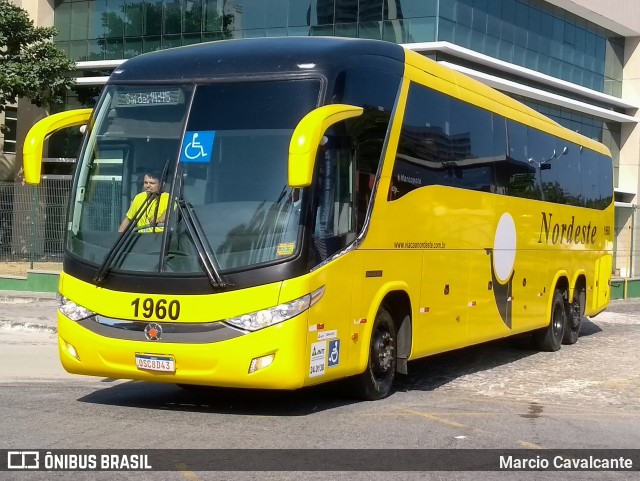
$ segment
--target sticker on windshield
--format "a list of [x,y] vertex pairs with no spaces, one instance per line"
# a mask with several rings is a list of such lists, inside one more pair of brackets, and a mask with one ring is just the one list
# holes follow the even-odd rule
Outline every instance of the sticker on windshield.
[[280,257],[289,256],[293,254],[295,250],[295,243],[291,242],[289,243],[280,243],[277,247],[277,256]]
[[213,149],[213,145],[215,136],[215,131],[186,131],[180,158],[181,163],[207,163],[210,161]]

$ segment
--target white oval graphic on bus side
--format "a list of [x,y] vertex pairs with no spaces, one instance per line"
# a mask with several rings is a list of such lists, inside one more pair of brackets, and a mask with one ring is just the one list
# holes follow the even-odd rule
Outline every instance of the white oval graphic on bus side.
[[503,283],[508,281],[513,271],[515,262],[516,248],[516,232],[514,220],[509,213],[504,213],[499,220],[496,230],[493,249],[493,266],[495,274],[498,280]]

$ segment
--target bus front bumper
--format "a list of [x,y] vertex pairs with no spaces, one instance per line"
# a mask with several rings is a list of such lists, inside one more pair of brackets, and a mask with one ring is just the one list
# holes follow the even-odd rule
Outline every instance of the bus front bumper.
[[[305,356],[308,312],[304,312],[296,317],[258,331],[245,334],[237,331],[235,337],[215,342],[176,342],[148,341],[141,333],[139,340],[110,337],[86,327],[58,312],[58,339],[60,359],[65,370],[71,373],[122,379],[131,379],[154,382],[204,385],[226,387],[280,389],[297,389],[305,384],[308,360]],[[250,373],[252,361],[254,365],[269,364]],[[169,371],[153,370],[160,367]]]

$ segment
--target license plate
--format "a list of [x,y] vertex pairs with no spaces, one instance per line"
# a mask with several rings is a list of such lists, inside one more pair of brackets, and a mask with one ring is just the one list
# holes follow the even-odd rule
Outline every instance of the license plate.
[[165,372],[175,372],[175,359],[170,356],[147,355],[143,354],[136,354],[135,357],[137,368],[143,370]]

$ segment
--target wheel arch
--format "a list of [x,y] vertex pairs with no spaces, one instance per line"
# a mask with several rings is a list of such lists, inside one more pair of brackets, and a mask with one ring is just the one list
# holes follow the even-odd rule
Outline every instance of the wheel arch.
[[407,362],[411,354],[412,344],[412,328],[411,303],[410,298],[407,292],[403,290],[396,290],[388,293],[384,298],[381,305],[387,308],[391,314],[396,328],[397,338],[397,357],[397,371],[403,374],[407,374]]
[[551,288],[549,294],[545,317],[545,327],[551,322],[551,314],[553,306],[553,301],[555,290],[560,290],[565,301],[565,302],[569,302],[570,285],[568,273],[565,271],[558,271],[554,277],[552,283],[550,284]]
[[586,295],[587,284],[586,273],[582,269],[575,272],[572,280],[569,295],[569,299],[573,299],[574,293],[576,289],[584,288]]
[[389,282],[379,288],[371,303],[366,317],[367,321],[360,345],[360,353],[357,372],[363,372],[367,367],[372,331],[375,318],[380,308],[384,307],[389,311],[396,327],[397,337],[397,372],[406,373],[406,362],[410,357],[412,346],[412,309],[408,286],[403,282]]
[[556,289],[560,290],[563,295],[564,299],[567,300],[570,292],[570,287],[569,276],[566,271],[560,271],[556,273],[556,274],[551,284],[552,288],[549,302],[547,312],[550,313],[550,309],[553,301],[553,294]]

